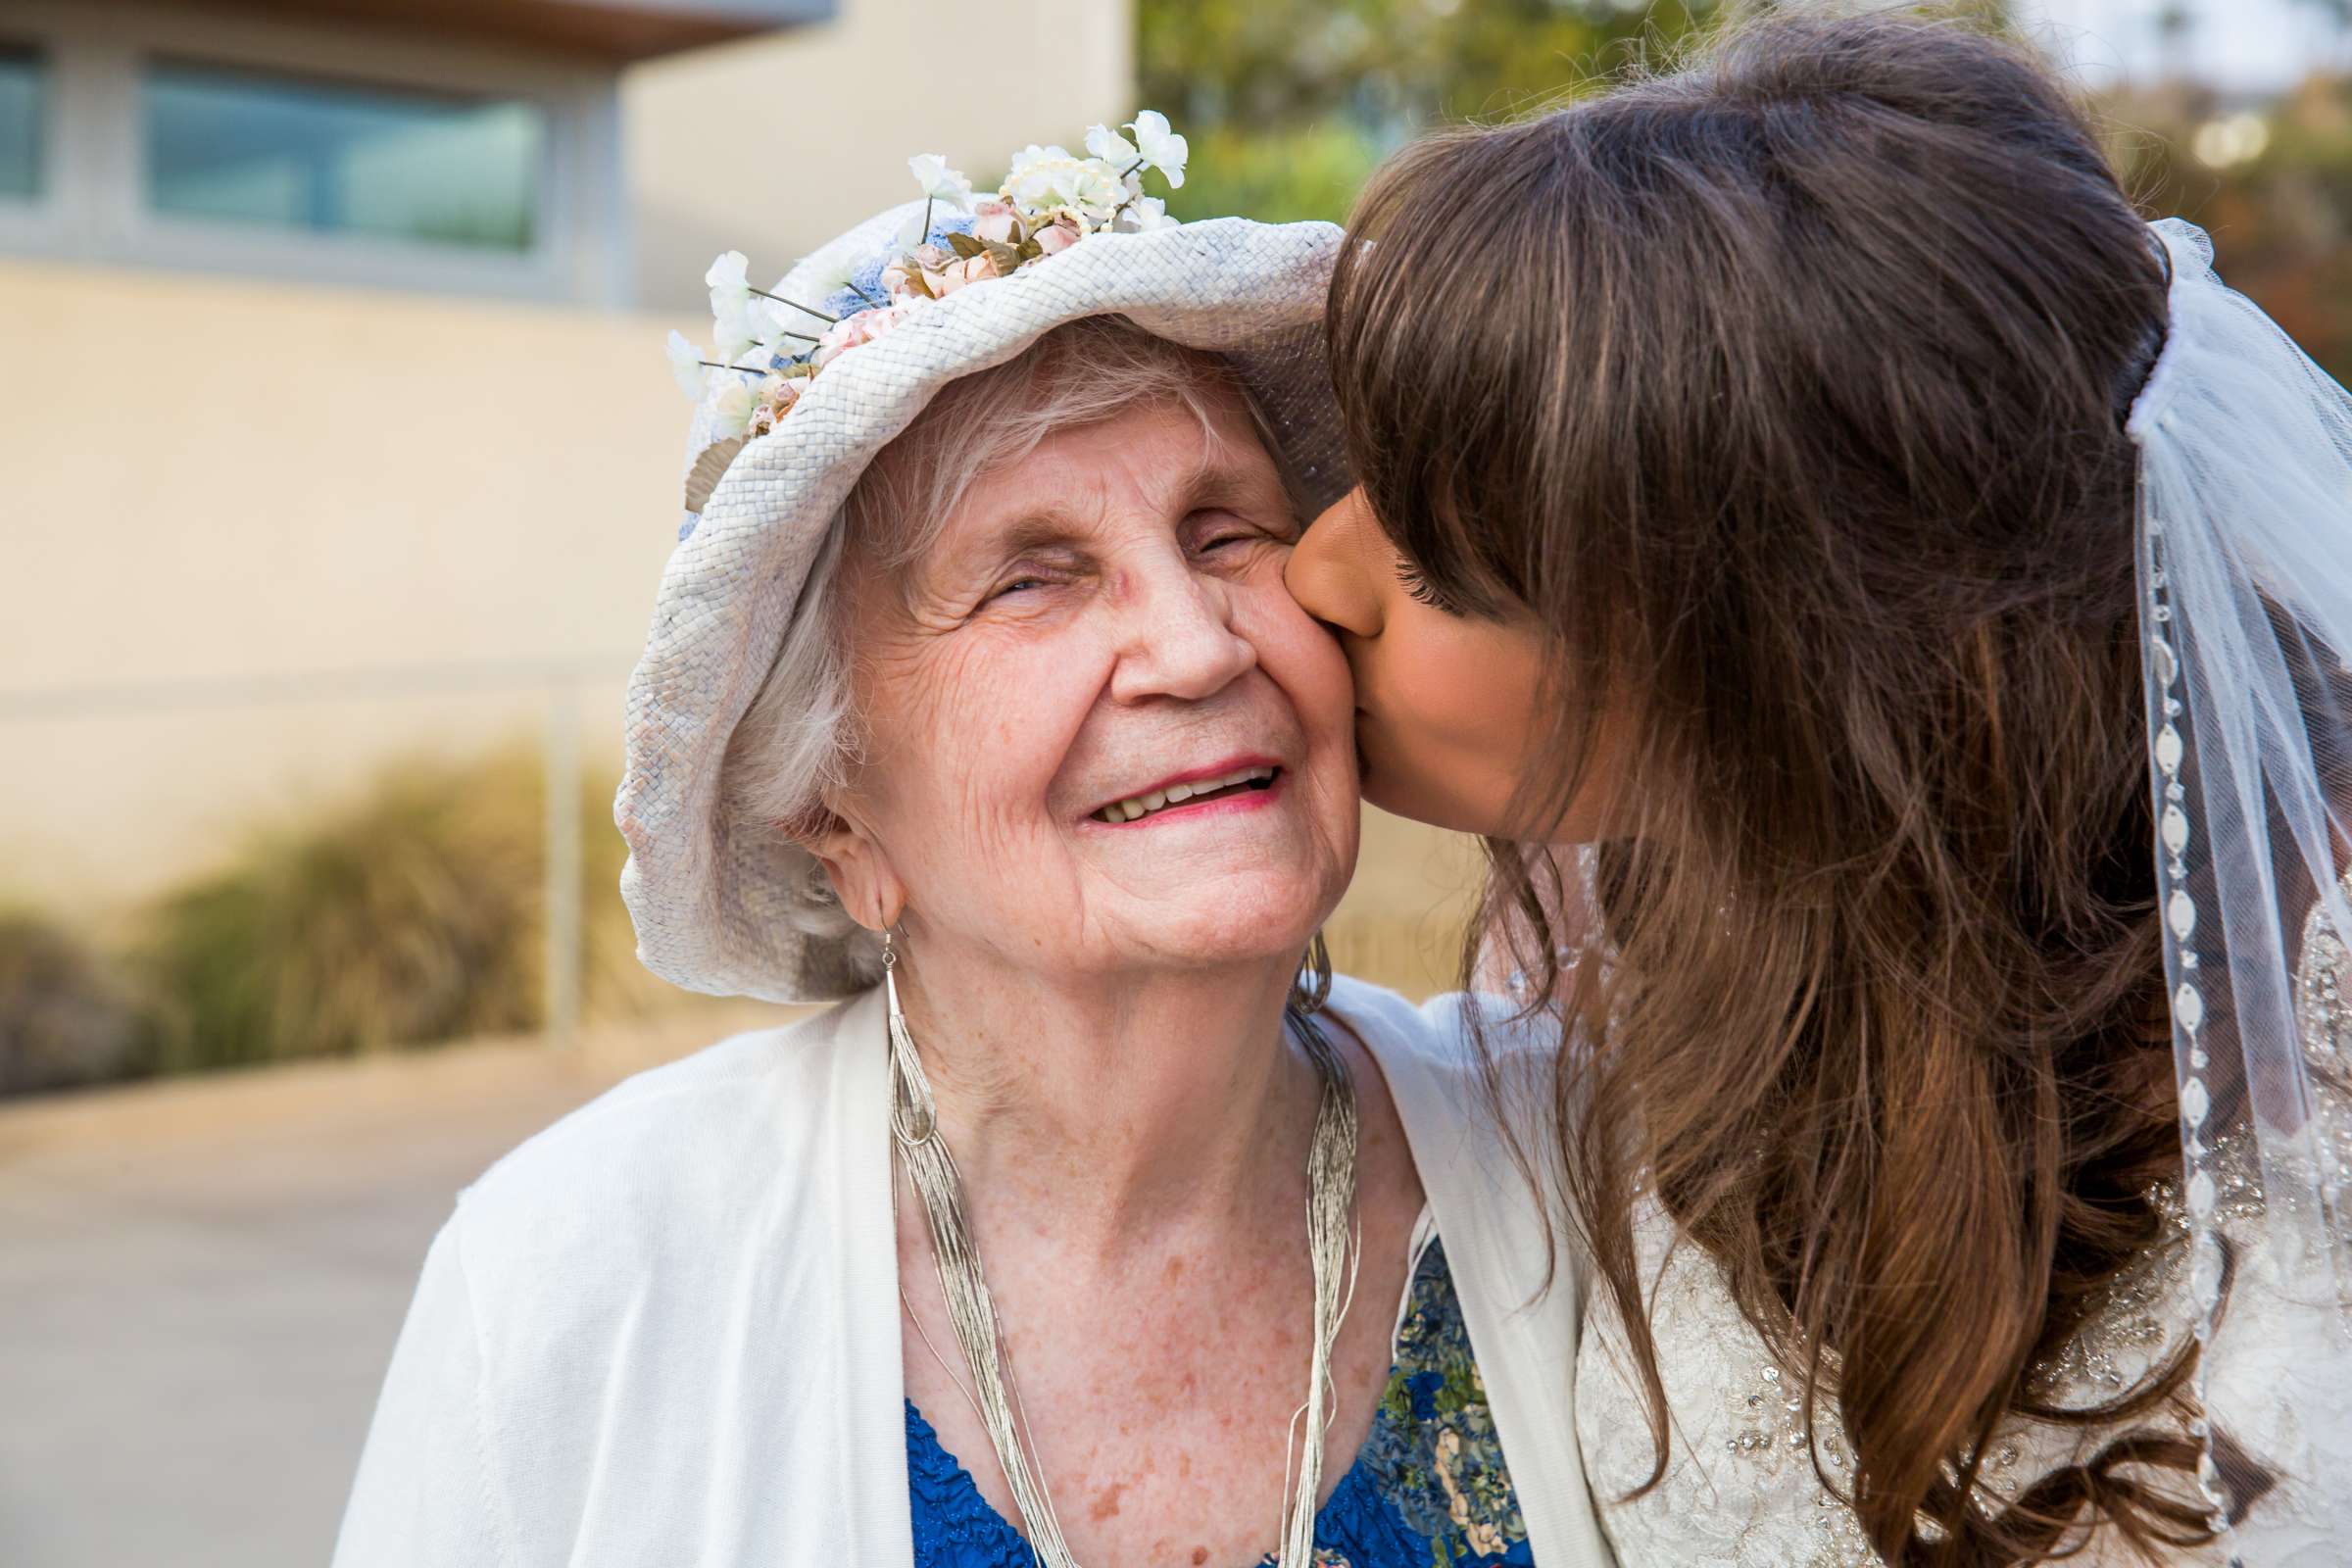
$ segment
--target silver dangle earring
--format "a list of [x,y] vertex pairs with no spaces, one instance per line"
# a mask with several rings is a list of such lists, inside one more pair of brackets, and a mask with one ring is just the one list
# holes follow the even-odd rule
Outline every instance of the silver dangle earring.
[[1289,1000],[1289,1006],[1302,1014],[1310,1015],[1322,1009],[1328,1001],[1333,985],[1334,973],[1324,934],[1319,928],[1304,955]]
[[884,930],[881,959],[886,995],[891,1062],[892,1126],[899,1143],[911,1148],[926,1143],[935,1135],[937,1124],[935,1102],[904,1014],[896,985],[895,972],[899,959],[893,931]]

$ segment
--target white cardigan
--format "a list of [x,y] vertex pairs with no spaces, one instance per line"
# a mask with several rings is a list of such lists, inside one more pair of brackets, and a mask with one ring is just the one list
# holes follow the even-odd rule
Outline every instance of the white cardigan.
[[[519,1147],[466,1190],[430,1249],[368,1441],[333,1560],[336,1568],[762,1568],[909,1563],[911,1556],[882,1002],[870,993],[788,1028],[745,1035],[632,1079]],[[1386,1074],[1444,1244],[1537,1559],[1545,1568],[1595,1568],[1609,1561],[1588,1497],[1571,1406],[1582,1292],[1574,1252],[1560,1248],[1558,1276],[1542,1295],[1546,1248],[1541,1211],[1484,1120],[1484,1098],[1455,1027],[1459,999],[1441,999],[1425,1016],[1392,994],[1343,978],[1331,1005],[1356,1029]]]

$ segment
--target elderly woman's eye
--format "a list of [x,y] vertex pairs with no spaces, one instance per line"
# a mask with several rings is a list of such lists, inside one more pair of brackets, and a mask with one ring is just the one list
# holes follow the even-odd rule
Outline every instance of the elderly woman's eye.
[[1206,517],[1194,547],[1199,553],[1207,554],[1232,547],[1274,539],[1284,543],[1265,529],[1227,513]]
[[1009,595],[1041,588],[1047,586],[1046,578],[1035,576],[1026,576],[1013,579],[1002,585],[993,591],[989,597],[992,601]]

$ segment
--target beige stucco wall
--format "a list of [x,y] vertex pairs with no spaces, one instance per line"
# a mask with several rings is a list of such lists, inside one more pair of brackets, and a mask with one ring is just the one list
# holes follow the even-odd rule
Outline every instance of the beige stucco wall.
[[[414,749],[467,749],[535,721],[547,704],[526,666],[564,661],[593,672],[577,685],[592,754],[616,739],[618,693],[675,528],[675,473],[684,405],[659,361],[664,321],[604,313],[19,263],[0,270],[0,894],[97,904],[147,889],[211,857],[236,831]],[[41,692],[58,716],[25,716]]]

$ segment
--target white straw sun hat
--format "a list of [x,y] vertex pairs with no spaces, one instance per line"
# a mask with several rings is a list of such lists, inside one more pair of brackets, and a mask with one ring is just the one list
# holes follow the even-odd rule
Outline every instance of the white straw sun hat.
[[[773,431],[710,451],[741,423],[750,375],[686,368],[706,383],[689,453],[689,516],[662,577],[645,650],[627,688],[625,770],[614,814],[631,852],[620,881],[647,967],[690,991],[812,1003],[850,995],[878,979],[877,944],[846,923],[812,858],[769,822],[746,818],[722,776],[730,738],[774,665],[810,566],[864,467],[952,380],[1015,358],[1051,329],[1083,318],[1116,314],[1155,336],[1225,357],[1259,407],[1301,500],[1319,510],[1348,484],[1319,336],[1325,289],[1342,231],[1328,223],[1262,224],[1233,218],[1124,232],[1141,191],[1129,171],[1119,183],[1134,196],[1109,209],[1018,198],[1023,168],[1102,165],[1035,147],[1016,161],[1004,192],[1035,234],[1037,214],[1060,211],[1083,241],[1022,262],[996,246],[1008,270],[899,312],[886,334],[861,342],[854,318],[888,286],[905,287],[904,264],[881,281],[927,219],[928,199],[876,215],[803,261],[773,291],[767,329],[816,330],[815,302],[840,318]],[[957,255],[975,252],[966,218]]]

